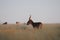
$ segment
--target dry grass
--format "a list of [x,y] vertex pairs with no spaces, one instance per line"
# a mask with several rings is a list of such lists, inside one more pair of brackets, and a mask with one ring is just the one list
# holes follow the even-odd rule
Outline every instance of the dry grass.
[[42,29],[33,29],[32,26],[22,25],[10,24],[6,25],[0,25],[0,40],[60,40],[60,24],[44,24]]

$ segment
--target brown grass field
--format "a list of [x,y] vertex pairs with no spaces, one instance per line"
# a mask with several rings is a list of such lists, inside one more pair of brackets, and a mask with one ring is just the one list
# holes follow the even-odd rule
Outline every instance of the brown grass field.
[[10,24],[4,25],[0,24],[0,40],[60,40],[60,24],[43,24],[43,25],[42,29],[33,29],[32,26],[28,25],[30,26],[28,26],[24,24],[19,25],[15,24]]

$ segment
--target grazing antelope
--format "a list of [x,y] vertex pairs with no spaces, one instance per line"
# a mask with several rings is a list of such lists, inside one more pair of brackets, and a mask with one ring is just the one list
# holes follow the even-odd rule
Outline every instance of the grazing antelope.
[[7,22],[6,22],[2,24],[7,24]]
[[16,22],[16,24],[21,24],[18,22]]

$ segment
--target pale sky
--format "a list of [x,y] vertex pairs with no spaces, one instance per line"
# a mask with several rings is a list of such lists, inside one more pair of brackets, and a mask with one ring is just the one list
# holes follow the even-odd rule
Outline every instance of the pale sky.
[[51,23],[60,23],[60,0],[0,0],[0,23],[2,23],[6,21],[9,23],[15,23],[16,21],[21,22],[23,23],[28,21],[29,15],[33,16],[32,17],[32,19],[34,22],[38,22]]

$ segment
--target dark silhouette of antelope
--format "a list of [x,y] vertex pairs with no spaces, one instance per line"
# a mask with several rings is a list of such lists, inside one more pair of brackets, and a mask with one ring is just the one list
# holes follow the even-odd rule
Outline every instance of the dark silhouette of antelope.
[[6,22],[2,24],[7,24],[7,22]]
[[31,16],[30,16],[28,21],[27,24],[27,25],[31,24],[33,27],[34,28],[38,28],[39,29],[40,28],[41,30],[42,26],[42,23],[40,22],[34,22],[31,20]]

